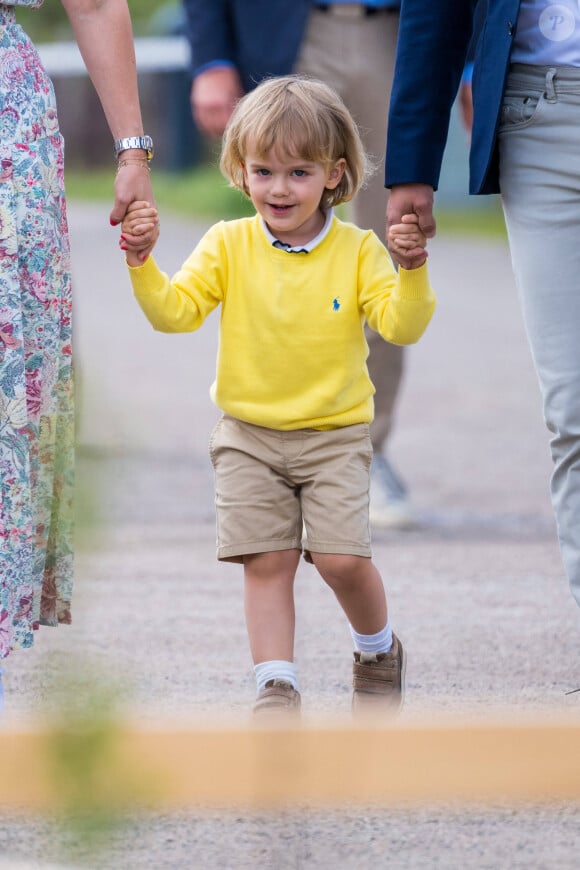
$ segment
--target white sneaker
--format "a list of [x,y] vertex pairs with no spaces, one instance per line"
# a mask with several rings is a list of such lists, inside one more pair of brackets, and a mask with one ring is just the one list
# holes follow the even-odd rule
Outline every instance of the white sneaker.
[[416,525],[417,521],[408,498],[407,489],[405,485],[382,454],[374,453],[370,473],[370,492],[369,515],[371,525],[382,528],[409,528]]

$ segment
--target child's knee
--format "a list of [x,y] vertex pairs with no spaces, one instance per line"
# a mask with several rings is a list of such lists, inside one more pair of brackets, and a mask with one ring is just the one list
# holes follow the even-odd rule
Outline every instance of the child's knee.
[[328,554],[312,553],[314,564],[324,580],[332,588],[343,587],[357,582],[360,575],[367,570],[370,559],[355,554]]

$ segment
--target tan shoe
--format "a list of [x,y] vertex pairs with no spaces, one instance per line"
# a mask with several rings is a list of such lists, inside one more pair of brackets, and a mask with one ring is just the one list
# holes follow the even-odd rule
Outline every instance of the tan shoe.
[[403,703],[405,682],[406,657],[402,644],[393,632],[393,643],[389,653],[375,653],[355,652],[353,668],[353,712],[396,714],[401,708]]
[[301,698],[300,694],[291,684],[286,681],[278,679],[272,679],[267,682],[264,688],[259,694],[254,705],[253,710],[254,714],[272,714],[299,715],[301,706]]

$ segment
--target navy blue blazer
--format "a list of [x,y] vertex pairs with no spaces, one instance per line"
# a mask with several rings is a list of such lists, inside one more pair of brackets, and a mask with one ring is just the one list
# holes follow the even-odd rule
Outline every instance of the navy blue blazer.
[[[403,0],[394,81],[390,107],[386,155],[386,187],[401,183],[426,183],[437,189],[452,107],[458,88],[473,28],[473,15],[478,0]],[[482,16],[481,31],[475,47],[473,81],[474,116],[470,152],[470,194],[499,193],[497,132],[511,49],[521,0],[479,0],[484,6],[477,10]]]
[[235,65],[240,73],[245,90],[249,90],[267,76],[290,74],[297,58],[311,4],[310,0],[183,0],[187,17],[188,35],[191,47],[193,71],[208,65],[217,60],[226,60]]

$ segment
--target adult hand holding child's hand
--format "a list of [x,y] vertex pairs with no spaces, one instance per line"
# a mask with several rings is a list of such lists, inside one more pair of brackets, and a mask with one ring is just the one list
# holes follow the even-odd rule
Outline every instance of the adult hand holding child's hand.
[[388,227],[387,242],[389,250],[394,260],[405,269],[414,269],[424,265],[428,255],[426,248],[426,237],[419,224],[419,217],[415,214],[405,214],[401,216],[401,222]]
[[135,201],[130,204],[122,224],[122,232],[119,243],[121,250],[125,251],[128,265],[133,267],[142,265],[151,252],[159,236],[159,221],[157,209],[145,201]]

